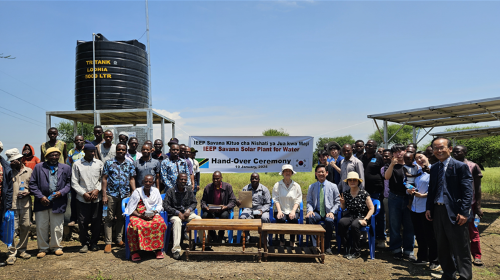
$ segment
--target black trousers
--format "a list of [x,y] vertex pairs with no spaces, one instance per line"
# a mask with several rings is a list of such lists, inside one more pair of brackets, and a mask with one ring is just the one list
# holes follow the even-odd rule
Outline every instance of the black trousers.
[[[352,253],[356,252],[360,252],[360,240],[361,232],[360,228],[362,227],[359,222],[361,218],[353,216],[346,212],[342,218],[338,221],[339,232],[341,235],[342,245],[346,252],[349,245],[349,238],[352,242],[352,249],[355,251],[351,251]],[[350,232],[348,231],[350,227]]]
[[[278,212],[274,212],[274,217],[276,221],[276,223],[285,223],[287,222],[293,224],[298,224],[299,215],[300,215],[297,211],[294,219],[292,219],[290,218],[288,214],[284,214],[284,216],[280,219],[277,218],[277,216]],[[290,234],[290,244],[293,245],[291,244],[295,243],[295,235]],[[284,236],[284,234],[280,234],[280,241],[283,242],[285,241]]]
[[[230,215],[229,211],[215,212],[204,211],[202,215],[202,219],[212,219],[216,218],[223,219],[229,219]],[[224,238],[225,232],[224,230],[219,230],[218,233],[219,240],[220,239]],[[215,237],[215,231],[210,229],[209,234],[212,238],[213,241]]]
[[71,200],[70,207],[71,211],[70,222],[77,222],[78,220],[77,200],[77,196],[76,192],[72,187],[70,191],[71,195]]
[[[75,198],[78,209],[78,217],[79,233],[80,239],[82,246],[87,245],[97,245],[100,237],[100,232],[102,217],[102,202],[94,203],[83,203]],[[90,228],[91,233],[91,237],[90,238],[88,232]],[[89,224],[91,224],[89,229]]]
[[433,223],[425,218],[425,212],[419,213],[411,212],[411,217],[413,225],[414,231],[418,244],[418,249],[417,256],[418,260],[426,261],[437,264],[439,263],[438,258],[437,244],[436,241],[433,227]]
[[[456,224],[452,224],[448,216],[446,206],[436,204],[434,208],[433,219],[433,223],[437,245],[439,261],[444,273],[442,279],[455,279],[454,274],[455,270],[459,272],[461,278],[466,279],[472,279],[472,265],[469,239],[468,222],[461,226]],[[458,267],[454,264],[456,260]]]

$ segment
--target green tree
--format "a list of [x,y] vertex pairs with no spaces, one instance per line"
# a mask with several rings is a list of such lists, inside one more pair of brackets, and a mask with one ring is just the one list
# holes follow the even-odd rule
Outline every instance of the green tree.
[[[406,145],[412,142],[412,138],[413,127],[411,126],[406,125],[388,142],[390,146],[390,144],[394,144],[398,143]],[[384,131],[383,126],[380,130],[381,134],[376,130],[371,134],[369,135],[368,139],[372,139],[378,142],[379,146],[382,146],[383,140],[383,139],[380,134],[384,135]],[[388,125],[388,138],[392,138],[390,137],[402,126],[398,124],[390,124],[392,125]]]
[[282,128],[278,129],[268,129],[262,132],[262,135],[265,136],[290,136],[288,132],[287,132]]
[[318,161],[318,151],[322,150],[324,149],[324,145],[332,141],[334,141],[338,143],[341,147],[346,144],[353,144],[356,140],[350,135],[344,135],[346,136],[330,137],[321,137],[317,140],[316,145],[316,147],[313,154],[313,164],[316,164]]
[[[73,122],[67,121],[62,121],[57,124],[56,128],[58,129],[59,134],[58,139],[64,141],[67,145],[67,149],[68,151],[74,147],[74,137]],[[82,134],[82,128],[83,126],[83,135],[85,140],[90,140],[90,141],[94,139],[93,130],[93,124],[84,123],[82,126],[82,123],[78,122],[78,127],[77,134]]]
[[[467,158],[474,162],[486,167],[496,167],[500,166],[500,136],[490,136],[486,137],[482,137],[459,140],[455,141],[457,145],[463,145],[467,147],[468,153]],[[488,126],[468,126],[466,127],[459,127],[449,128],[444,131],[455,131],[478,128],[483,128]]]

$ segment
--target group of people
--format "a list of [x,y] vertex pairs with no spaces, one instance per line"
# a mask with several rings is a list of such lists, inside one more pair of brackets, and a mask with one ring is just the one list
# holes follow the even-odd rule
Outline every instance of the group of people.
[[[61,245],[65,212],[70,192],[71,224],[78,223],[82,247],[80,252],[97,251],[102,219],[104,215],[105,253],[111,253],[114,226],[117,246],[123,246],[124,214],[130,216],[127,234],[133,261],[140,260],[139,251],[154,251],[157,258],[163,258],[162,248],[166,225],[159,213],[165,210],[173,227],[173,258],[180,259],[181,239],[187,239],[186,233],[182,231],[182,223],[193,219],[229,218],[231,210],[242,203],[235,197],[231,184],[222,181],[222,174],[216,171],[212,176],[212,183],[205,186],[200,204],[202,215],[194,213],[197,206],[196,193],[199,189],[199,164],[194,158],[196,151],[172,138],[168,143],[170,153],[164,154],[162,140],[146,141],[138,152],[139,143],[137,138],[120,133],[118,145],[113,144],[113,132],[96,125],[94,129],[95,141],[85,141],[80,134],[74,138],[75,147],[68,152],[66,143],[57,139],[58,133],[56,127],[48,130],[49,141],[41,145],[41,160],[36,157],[32,145],[26,144],[21,153],[15,148],[6,151],[7,160],[1,158],[1,204],[3,211],[11,210],[15,212],[19,242],[9,248],[10,254],[6,264],[13,264],[17,257],[30,258],[26,251],[32,210],[35,214],[39,259],[52,250],[57,255],[63,254]],[[475,265],[482,265],[478,230],[471,221],[474,215],[481,217],[481,172],[478,165],[466,159],[467,149],[463,146],[452,147],[450,139],[436,138],[424,152],[418,151],[415,144],[404,145],[396,144],[389,149],[379,148],[376,140],[358,141],[352,145],[329,142],[318,154],[319,162],[315,169],[316,182],[310,185],[307,193],[306,222],[313,224],[323,222],[326,230],[325,253],[331,254],[331,241],[335,223],[342,240],[342,252],[347,259],[360,258],[361,228],[370,224],[375,209],[372,199],[378,199],[383,206],[375,217],[375,233],[378,248],[386,248],[386,224],[389,232],[389,249],[396,259],[408,259],[416,265],[428,265],[431,270],[443,270],[443,278],[454,277],[455,270],[465,279],[471,279],[471,252]],[[292,165],[284,165],[280,174],[284,177],[272,187],[272,197],[268,187],[261,184],[259,174],[251,174],[250,183],[241,190],[252,192],[252,208],[244,208],[239,218],[244,219],[260,218],[264,223],[269,223],[271,214],[278,223],[299,223],[299,206],[303,199],[300,185],[291,179],[295,172]],[[224,241],[224,231],[212,232],[208,234],[213,241]],[[413,253],[415,237],[419,245],[416,258]],[[121,206],[124,199],[129,199],[123,214]],[[291,235],[289,246],[295,246],[295,236]],[[280,236],[280,245],[285,245],[284,236]],[[30,194],[35,197],[32,209]],[[222,206],[213,209],[210,204]],[[335,221],[340,210],[341,218]]]

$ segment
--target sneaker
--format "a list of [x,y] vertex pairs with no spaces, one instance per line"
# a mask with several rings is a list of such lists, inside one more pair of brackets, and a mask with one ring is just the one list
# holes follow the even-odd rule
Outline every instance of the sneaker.
[[86,245],[82,246],[82,248],[78,251],[81,253],[87,253],[88,251],[89,250],[87,245]]
[[92,244],[90,250],[93,251],[98,251],[99,249],[98,245],[97,244],[93,244],[93,246]]
[[401,252],[393,254],[393,258],[396,260],[403,260],[404,258],[403,259],[403,254]]
[[411,262],[415,265],[421,266],[424,266],[429,264],[429,262],[417,259]]
[[31,258],[31,255],[25,252],[23,252],[18,256],[23,259],[27,259]]
[[443,276],[443,274],[437,273],[431,273],[431,277],[435,278],[436,279],[441,279]]
[[413,262],[417,261],[417,259],[414,255],[410,255],[404,254],[403,257],[403,259],[407,260],[411,262]]
[[361,252],[356,252],[352,254],[346,259],[353,260],[359,258],[361,254],[359,253]]
[[435,263],[431,263],[429,267],[430,270],[435,271],[439,271],[441,270],[441,266],[440,265]]
[[13,256],[9,256],[6,261],[7,264],[9,265],[13,265],[15,263],[16,259],[17,258]]
[[46,252],[42,252],[44,251],[40,252],[37,254],[37,258],[42,258],[46,256]]
[[178,251],[177,251],[173,253],[173,258],[176,260],[180,260],[181,258],[180,252]]
[[384,240],[377,240],[376,248],[380,248],[384,249],[387,248],[386,241]]
[[63,255],[63,253],[62,249],[59,249],[54,252],[55,254],[55,255],[59,256]]
[[329,249],[326,249],[325,254],[328,255],[332,255],[333,254],[331,248],[327,248]]

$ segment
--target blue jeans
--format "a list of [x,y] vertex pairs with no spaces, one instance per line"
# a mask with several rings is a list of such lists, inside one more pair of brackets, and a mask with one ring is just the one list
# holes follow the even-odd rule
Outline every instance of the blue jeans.
[[385,230],[386,226],[385,221],[385,211],[383,205],[383,200],[384,198],[382,193],[372,193],[370,195],[372,199],[376,199],[380,201],[380,205],[381,205],[379,213],[375,216],[375,223],[376,223],[375,227],[376,233],[375,233],[377,241],[378,240],[386,240],[386,235]]
[[[410,210],[407,206],[409,200],[408,196],[401,196],[390,192],[389,194],[388,203],[390,223],[390,236],[389,249],[394,253],[400,253],[402,244],[404,254],[409,255],[413,255],[414,245],[414,233]],[[403,235],[401,238],[401,226],[403,226]]]
[[[334,219],[323,217],[322,218],[318,212],[314,212],[313,216],[308,218],[306,218],[306,223],[309,224],[316,224],[321,223],[319,222],[324,220],[326,233],[325,234],[325,250],[330,249],[331,247],[331,241],[334,225]],[[316,247],[316,236],[312,234],[312,242],[314,247]]]

